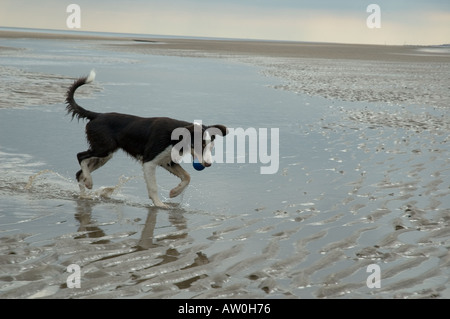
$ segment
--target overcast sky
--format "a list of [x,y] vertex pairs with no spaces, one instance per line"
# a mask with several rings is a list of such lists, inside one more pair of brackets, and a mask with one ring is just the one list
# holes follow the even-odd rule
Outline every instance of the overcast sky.
[[[80,18],[81,26],[80,31],[95,31],[165,35],[259,39],[327,42],[385,44],[439,44],[450,43],[450,0],[371,0],[367,1],[359,0],[194,0],[98,0],[94,1],[82,0],[0,0],[0,26],[68,30],[66,21],[70,14],[66,12],[67,6],[72,3],[78,4],[81,10]],[[372,13],[366,11],[368,4],[378,4],[381,14],[381,28],[368,28],[366,20]]]

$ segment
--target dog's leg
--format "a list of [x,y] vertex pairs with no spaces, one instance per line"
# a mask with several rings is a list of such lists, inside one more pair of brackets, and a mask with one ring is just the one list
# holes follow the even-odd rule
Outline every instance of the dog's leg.
[[81,169],[81,173],[79,175],[77,172],[77,179],[79,183],[82,183],[82,187],[86,187],[91,190],[93,186],[93,182],[92,177],[90,173],[89,166],[90,159],[86,159],[82,161],[81,161],[80,165]]
[[82,198],[86,196],[86,188],[84,182],[84,176],[81,169],[76,174],[76,178],[78,182],[78,184],[80,191],[80,197]]
[[152,161],[150,161],[143,163],[143,166],[144,176],[147,186],[148,194],[150,199],[153,201],[154,205],[163,208],[169,208],[169,206],[165,204],[159,199],[156,178],[156,169],[157,165]]
[[91,173],[92,172],[104,165],[111,159],[113,154],[112,153],[104,157],[91,157],[81,160],[80,164],[81,170],[77,172],[76,177],[80,186],[80,190],[83,194],[84,190],[84,186],[91,190],[93,186],[93,182],[92,178]]
[[179,164],[171,162],[173,163],[170,164],[160,165],[164,168],[181,179],[181,182],[176,187],[171,190],[169,195],[171,199],[172,198],[175,197],[181,194],[188,185],[190,182],[190,176],[187,171],[184,170]]

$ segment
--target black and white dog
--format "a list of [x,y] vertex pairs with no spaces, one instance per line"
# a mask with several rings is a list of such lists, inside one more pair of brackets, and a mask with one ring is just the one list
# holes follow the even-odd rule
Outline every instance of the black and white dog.
[[[156,206],[165,208],[169,207],[159,199],[155,174],[156,167],[160,166],[180,178],[181,182],[171,190],[169,195],[171,198],[180,195],[190,182],[190,176],[177,162],[184,153],[190,152],[194,158],[198,158],[203,166],[208,167],[212,164],[212,151],[216,134],[224,137],[227,133],[227,128],[223,125],[216,125],[208,126],[162,117],[145,118],[126,114],[114,113],[100,113],[89,111],[78,105],[74,99],[74,94],[77,88],[94,80],[96,74],[92,70],[89,76],[80,78],[74,82],[67,92],[66,101],[67,112],[72,114],[72,118],[81,118],[90,120],[86,126],[86,135],[90,148],[86,151],[78,153],[77,156],[81,169],[76,175],[81,191],[84,192],[84,187],[91,189],[93,185],[91,173],[105,164],[111,159],[114,152],[119,149],[123,149],[128,154],[142,163],[149,197]],[[174,134],[178,130],[179,134]]]

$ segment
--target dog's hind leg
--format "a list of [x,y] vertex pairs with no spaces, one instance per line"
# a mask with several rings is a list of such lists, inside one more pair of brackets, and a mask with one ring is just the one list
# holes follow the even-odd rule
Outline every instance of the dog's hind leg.
[[91,190],[93,186],[93,182],[91,174],[94,171],[107,163],[111,159],[113,154],[111,153],[107,155],[102,157],[90,156],[88,155],[92,155],[92,151],[85,151],[87,152],[82,152],[77,155],[80,164],[81,170],[77,172],[76,177],[80,185],[80,189],[83,193],[85,187]]
[[161,166],[167,170],[181,179],[181,182],[176,187],[171,190],[169,195],[171,199],[172,198],[175,197],[181,194],[188,185],[190,182],[190,177],[189,173],[182,168],[179,164],[171,162],[171,163],[166,164]]

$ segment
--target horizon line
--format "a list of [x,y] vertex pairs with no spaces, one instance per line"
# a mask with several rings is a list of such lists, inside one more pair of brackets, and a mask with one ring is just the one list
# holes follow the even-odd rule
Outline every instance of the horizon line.
[[[75,29],[59,29],[37,28],[22,27],[2,26],[0,24],[0,31],[21,32],[40,33],[49,34],[56,33],[70,35],[70,33],[81,35],[84,33],[102,34],[113,37],[119,35],[124,36],[140,36],[167,39],[173,38],[174,39],[212,40],[227,41],[244,41],[267,42],[294,43],[315,44],[329,44],[352,45],[362,45],[385,46],[406,46],[427,47],[446,46],[450,46],[450,43],[430,44],[410,44],[406,43],[402,44],[395,44],[361,43],[340,42],[318,41],[285,40],[273,39],[249,38],[216,37],[208,36],[177,35],[163,34],[137,33],[120,32],[104,31],[85,30]],[[135,41],[139,41],[139,39],[131,39]]]

